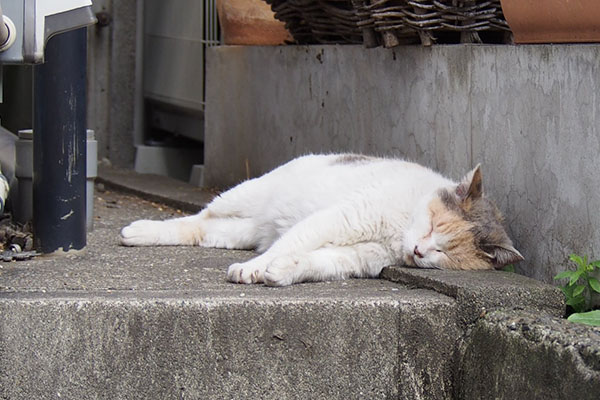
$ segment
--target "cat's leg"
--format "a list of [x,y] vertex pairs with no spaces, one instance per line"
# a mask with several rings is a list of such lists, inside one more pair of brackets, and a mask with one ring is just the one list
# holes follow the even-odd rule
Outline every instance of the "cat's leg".
[[[232,264],[228,269],[227,277],[229,281],[237,283],[260,283],[264,282],[264,274],[268,265],[276,258],[288,254],[307,252],[314,250],[325,245],[330,238],[340,236],[338,230],[343,230],[339,225],[341,214],[339,209],[332,208],[319,211],[311,215],[293,226],[276,241],[262,254],[246,262]],[[334,221],[337,223],[329,223]]]
[[[238,283],[253,283],[266,282],[275,285],[283,285],[306,280],[339,279],[349,276],[370,276],[377,275],[386,262],[390,264],[388,252],[380,245],[376,244],[372,238],[377,236],[377,227],[368,225],[374,220],[362,214],[351,204],[349,207],[334,207],[316,212],[295,225],[278,239],[265,253],[244,263],[232,264],[228,270],[228,280]],[[283,276],[297,265],[300,272],[287,280]],[[266,278],[265,274],[272,267],[271,279]],[[319,264],[324,265],[324,272],[319,270]]]
[[356,278],[377,277],[383,267],[393,264],[394,260],[388,249],[377,243],[360,243],[352,245],[339,247],[325,247],[306,253],[298,253],[277,257],[268,264],[262,281],[271,286],[284,286],[307,281],[317,281],[340,280],[350,278]]
[[121,230],[121,244],[128,246],[186,245],[197,245],[205,247],[212,247],[232,249],[252,249],[257,246],[256,237],[256,224],[252,218],[221,217],[215,216],[208,210],[204,210],[198,214],[190,216],[161,221],[142,220],[136,221]]
[[274,185],[272,173],[264,176],[246,181],[215,197],[207,207],[198,214],[192,216],[161,221],[139,220],[122,229],[121,234],[121,243],[128,246],[177,245],[198,245],[208,247],[213,247],[239,249],[253,249],[260,246],[265,247],[257,235],[261,231],[257,226],[261,224],[258,219]]

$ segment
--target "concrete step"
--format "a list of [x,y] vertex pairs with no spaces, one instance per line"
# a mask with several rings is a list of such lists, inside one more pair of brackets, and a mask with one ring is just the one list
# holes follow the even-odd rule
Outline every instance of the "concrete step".
[[456,321],[457,304],[450,298],[427,290],[412,290],[383,281],[356,281],[348,284],[313,285],[287,290],[270,290],[265,288],[176,292],[146,291],[142,293],[24,293],[4,294],[0,302],[0,319],[2,328],[0,373],[1,381],[0,397],[14,399],[98,398],[122,399],[358,399],[421,398],[447,398],[451,388],[452,355],[459,332]]
[[[235,285],[224,281],[227,265],[254,256],[249,252],[182,247],[130,248],[118,246],[118,228],[137,218],[164,218],[178,214],[177,210],[125,195],[105,191],[97,193],[95,230],[89,234],[87,251],[58,258],[38,257],[28,261],[0,264],[0,398],[15,399],[450,399],[481,395],[481,387],[467,384],[485,362],[494,365],[494,359],[475,357],[486,353],[485,340],[471,341],[471,331],[484,332],[472,337],[482,338],[487,325],[503,330],[493,311],[512,314],[515,306],[556,321],[565,308],[558,289],[514,274],[499,272],[445,272],[392,267],[385,270],[381,279],[302,284],[286,288],[270,288],[260,285]],[[585,360],[574,359],[574,369],[588,371],[600,358],[590,343]],[[597,387],[600,380],[593,372],[579,376],[590,387]],[[505,398],[500,390],[494,397]]]
[[129,248],[118,246],[118,229],[135,218],[164,218],[178,214],[175,210],[146,201],[105,191],[97,194],[95,230],[89,234],[86,252],[58,258],[38,257],[29,261],[0,264],[0,398],[21,399],[91,398],[130,399],[274,399],[313,398],[317,399],[398,398],[400,393],[430,394],[437,398],[446,398],[451,388],[451,358],[458,332],[456,300],[434,291],[413,289],[380,279],[298,285],[287,288],[270,288],[259,285],[235,285],[225,281],[226,266],[253,256],[250,252],[181,247]]

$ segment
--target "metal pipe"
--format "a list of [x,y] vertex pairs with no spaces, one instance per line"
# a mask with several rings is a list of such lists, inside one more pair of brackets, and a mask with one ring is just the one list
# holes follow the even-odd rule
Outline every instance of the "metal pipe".
[[[0,52],[3,52],[9,49],[14,43],[17,35],[17,31],[15,26],[11,19],[3,14],[2,7],[0,3]],[[0,99],[1,102],[1,96]]]
[[1,46],[8,42],[8,40],[10,36],[10,32],[8,27],[4,20],[4,15],[3,15],[1,3],[0,4],[0,46]]
[[62,251],[79,250],[86,246],[86,98],[87,28],[82,28],[53,36],[48,42],[45,51],[45,63],[34,67],[34,121],[33,146],[34,150],[33,199],[33,221],[35,248],[43,253],[56,253]]

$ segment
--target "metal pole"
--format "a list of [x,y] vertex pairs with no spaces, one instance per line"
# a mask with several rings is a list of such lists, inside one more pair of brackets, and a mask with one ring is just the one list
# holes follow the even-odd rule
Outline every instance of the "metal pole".
[[45,63],[34,67],[34,132],[33,215],[34,243],[37,250],[43,253],[53,253],[59,251],[80,250],[86,246],[86,92],[87,36],[86,27],[54,36],[48,42],[45,49]]
[[5,24],[1,5],[0,3],[0,45],[2,45],[8,41],[10,33],[7,25]]

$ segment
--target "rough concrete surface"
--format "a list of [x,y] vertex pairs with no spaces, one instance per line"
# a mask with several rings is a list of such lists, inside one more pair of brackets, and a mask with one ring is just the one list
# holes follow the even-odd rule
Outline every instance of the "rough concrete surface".
[[[123,172],[103,175],[104,189],[96,188],[94,232],[89,233],[86,251],[59,257],[37,257],[32,260],[0,264],[0,398],[15,399],[433,399],[525,398],[512,396],[528,384],[528,393],[546,393],[545,384],[563,381],[563,364],[572,369],[568,379],[599,392],[595,374],[598,369],[598,331],[587,327],[567,327],[567,322],[552,317],[564,307],[554,288],[518,275],[499,272],[448,272],[389,267],[380,279],[311,283],[282,288],[227,283],[224,275],[229,264],[253,257],[253,252],[183,247],[119,247],[118,229],[139,218],[162,219],[182,215],[181,211],[135,197],[106,190],[116,180],[136,193],[167,196],[181,185],[182,196],[194,195],[182,184],[151,176]],[[515,377],[514,365],[532,380]],[[564,390],[553,398],[571,399]],[[536,314],[522,314],[513,308],[532,310]],[[546,374],[535,372],[543,362]],[[503,313],[489,315],[493,309],[502,309]],[[180,201],[174,192],[171,201]]]
[[89,235],[86,253],[60,257],[38,257],[29,261],[0,264],[0,398],[21,399],[91,398],[164,399],[254,399],[449,398],[452,389],[453,356],[459,331],[454,299],[428,290],[414,289],[382,280],[366,280],[298,285],[287,288],[270,288],[260,285],[236,285],[224,281],[228,264],[251,257],[251,252],[179,247],[130,248],[117,246],[118,228],[137,218],[162,218],[179,215],[176,211],[157,204],[106,191],[97,193],[95,229]]
[[553,276],[565,269],[570,253],[588,254],[592,259],[600,245],[600,214],[592,211],[600,208],[600,179],[594,158],[599,147],[600,83],[600,45],[469,45],[399,46],[393,49],[366,49],[362,46],[221,46],[208,49],[205,178],[208,184],[230,185],[249,175],[260,174],[300,154],[311,152],[351,151],[405,157],[434,168],[457,180],[477,163],[482,163],[485,190],[496,202],[505,215],[509,233],[526,260],[515,267],[520,273],[551,284]]
[[159,202],[181,210],[192,213],[200,211],[206,204],[212,200],[216,192],[187,184],[181,181],[158,175],[152,174],[138,174],[132,170],[109,166],[100,164],[98,170],[98,176],[97,181],[110,188],[116,189],[122,192],[134,194],[147,200]]
[[600,329],[574,324],[562,319],[553,318],[543,314],[527,312],[494,312],[479,320],[467,337],[461,352],[461,360],[457,383],[457,399],[586,399],[597,400],[600,392]]
[[505,309],[524,308],[530,310],[534,310],[558,317],[564,316],[565,310],[564,294],[557,288],[518,274],[501,271],[454,271],[410,268],[394,266],[383,269],[381,277],[410,286],[431,289],[456,299],[461,311],[460,316],[465,324],[474,323],[482,314],[495,309]]
[[[2,325],[1,397],[29,399],[79,398],[176,399],[184,398],[235,399],[328,399],[447,398],[451,385],[451,358],[457,331],[450,316],[454,311],[452,301],[431,293],[410,293],[404,289],[394,293],[389,286],[373,288],[371,293],[357,300],[311,292],[314,298],[251,297],[210,297],[196,293],[179,294],[173,297],[147,294],[133,298],[119,295],[39,296],[8,296],[0,302]],[[419,327],[427,337],[421,350],[413,346],[422,333],[412,330]]]

